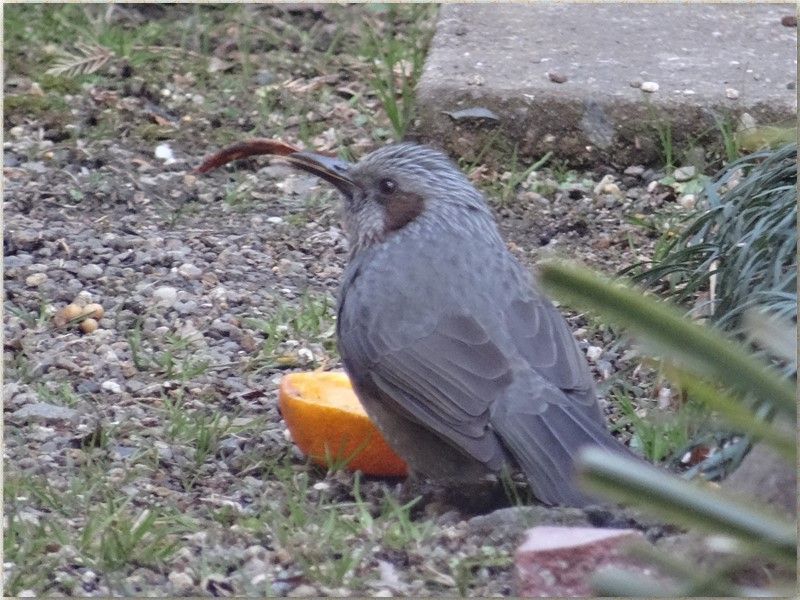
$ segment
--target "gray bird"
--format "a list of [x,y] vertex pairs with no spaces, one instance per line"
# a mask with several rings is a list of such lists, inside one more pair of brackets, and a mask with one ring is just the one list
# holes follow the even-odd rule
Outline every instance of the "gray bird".
[[483,196],[444,154],[424,146],[406,143],[382,147],[353,164],[302,151],[285,158],[292,164],[333,184],[343,196],[343,218],[352,253],[341,285],[337,325],[339,350],[358,397],[390,445],[417,473],[448,482],[469,482],[509,465],[522,468],[536,498],[547,504],[582,505],[590,501],[574,483],[574,459],[581,446],[597,445],[620,452],[624,447],[606,430],[587,365],[562,316],[537,288],[533,278],[508,251]]

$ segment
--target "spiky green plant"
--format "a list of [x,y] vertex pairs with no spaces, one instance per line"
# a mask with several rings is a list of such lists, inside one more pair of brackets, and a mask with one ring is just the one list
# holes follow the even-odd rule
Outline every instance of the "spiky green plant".
[[[742,338],[744,327],[743,315],[753,309],[773,317],[796,322],[797,312],[797,229],[797,145],[793,142],[777,150],[756,152],[732,163],[706,185],[698,204],[698,212],[690,216],[683,232],[674,239],[657,262],[639,264],[626,271],[637,281],[684,306],[694,305],[693,310],[708,316],[718,326]],[[789,376],[796,372],[789,362],[782,361]]]
[[[714,329],[703,327],[683,317],[677,309],[628,287],[607,281],[585,270],[558,263],[550,263],[541,268],[541,281],[545,287],[572,304],[600,312],[611,321],[630,330],[647,349],[660,356],[666,365],[665,371],[688,395],[705,404],[733,426],[775,448],[789,463],[794,464],[798,455],[795,438],[796,412],[794,387],[775,370]],[[592,490],[619,501],[624,501],[656,514],[670,522],[728,536],[737,540],[739,552],[715,571],[706,572],[678,557],[665,556],[646,546],[637,551],[641,558],[650,560],[681,583],[671,589],[660,582],[622,572],[605,573],[595,580],[596,591],[603,596],[750,596],[754,590],[740,588],[730,579],[736,565],[746,564],[754,557],[767,557],[790,570],[796,563],[796,525],[753,503],[685,481],[635,460],[596,449],[588,449],[581,454],[578,466],[582,481]],[[774,406],[776,418],[787,424],[785,429],[759,419],[755,400],[768,400]],[[784,589],[775,589],[758,595],[783,595]],[[775,581],[774,585],[790,587],[791,581]],[[787,348],[776,348],[772,353],[783,354]]]

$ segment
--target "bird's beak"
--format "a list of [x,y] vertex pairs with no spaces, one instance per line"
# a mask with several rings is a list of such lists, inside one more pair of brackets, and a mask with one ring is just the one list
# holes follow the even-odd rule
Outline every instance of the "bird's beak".
[[281,141],[261,138],[255,138],[226,147],[204,160],[195,172],[200,174],[205,173],[235,160],[261,155],[278,157],[284,160],[294,167],[317,176],[332,184],[349,199],[353,196],[357,186],[348,173],[352,165],[345,161],[332,157],[300,150],[296,147]]
[[348,198],[352,197],[355,190],[356,185],[348,174],[351,164],[340,159],[310,152],[301,151],[280,157],[294,167],[317,176],[333,185],[344,195]]

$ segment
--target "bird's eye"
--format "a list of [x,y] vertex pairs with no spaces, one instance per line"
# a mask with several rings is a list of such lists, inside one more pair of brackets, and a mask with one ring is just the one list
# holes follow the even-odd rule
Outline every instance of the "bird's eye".
[[393,179],[389,178],[385,178],[379,181],[379,188],[382,194],[391,194],[397,190],[397,183]]

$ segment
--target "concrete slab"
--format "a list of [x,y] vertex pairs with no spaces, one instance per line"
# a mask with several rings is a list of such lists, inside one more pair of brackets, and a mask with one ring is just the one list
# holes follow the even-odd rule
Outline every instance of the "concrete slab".
[[416,137],[443,146],[456,155],[475,159],[490,139],[507,149],[517,146],[521,156],[534,158],[550,151],[575,163],[642,164],[657,162],[663,158],[660,136],[670,129],[674,144],[710,145],[721,138],[714,116],[734,122],[740,113],[747,112],[761,125],[797,119],[797,28],[782,24],[782,18],[796,14],[793,4],[543,4],[443,4],[427,62],[417,90],[418,116],[413,132]]

